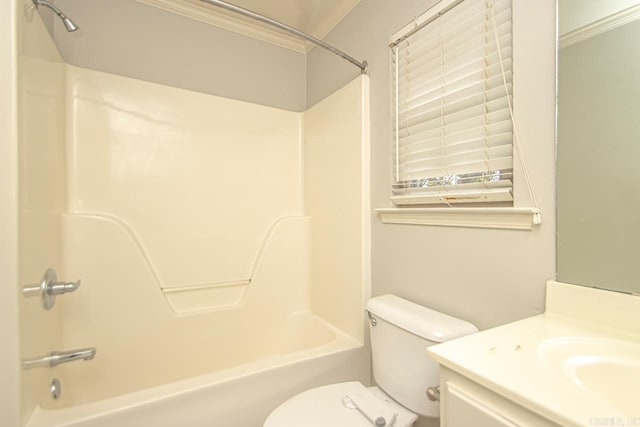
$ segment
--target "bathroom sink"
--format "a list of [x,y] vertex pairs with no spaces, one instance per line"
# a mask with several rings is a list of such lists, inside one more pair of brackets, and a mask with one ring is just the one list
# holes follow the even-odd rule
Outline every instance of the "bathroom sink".
[[637,388],[640,383],[640,343],[629,341],[581,337],[560,337],[546,340],[538,346],[538,354],[544,364],[562,375],[575,385],[605,400],[611,405],[628,415],[637,416],[640,412],[640,404],[638,400]]

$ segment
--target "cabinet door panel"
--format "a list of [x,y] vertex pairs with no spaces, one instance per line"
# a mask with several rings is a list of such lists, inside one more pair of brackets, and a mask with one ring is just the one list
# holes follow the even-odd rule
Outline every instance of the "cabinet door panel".
[[445,404],[446,404],[445,417],[443,420],[443,426],[450,427],[466,427],[470,426],[479,427],[517,427],[520,425],[513,422],[484,403],[477,400],[450,384],[447,384]]

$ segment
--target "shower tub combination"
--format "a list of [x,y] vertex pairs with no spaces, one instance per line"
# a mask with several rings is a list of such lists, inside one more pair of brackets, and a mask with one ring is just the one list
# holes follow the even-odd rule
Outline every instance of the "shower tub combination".
[[[279,354],[273,350],[267,351],[262,355],[255,355],[256,360],[234,367],[217,369],[213,360],[210,366],[210,373],[92,402],[61,408],[50,405],[49,410],[39,406],[31,417],[28,426],[83,426],[90,427],[190,426],[194,427],[209,426],[242,427],[261,426],[268,415],[279,403],[308,388],[346,379],[367,378],[369,366],[362,360],[368,356],[360,343],[312,314],[300,313],[293,316],[289,324],[272,339],[281,342],[283,353]],[[118,372],[111,372],[112,376],[119,376]],[[87,401],[92,396],[84,396]]]
[[[369,381],[369,359],[364,340],[364,305],[369,293],[368,112],[368,77],[361,76],[302,114],[178,89],[66,65],[60,58],[38,15],[18,20],[22,42],[19,61],[20,119],[20,280],[23,287],[38,281],[46,269],[53,268],[61,280],[83,280],[76,292],[58,296],[53,309],[45,311],[37,298],[25,297],[20,300],[22,358],[28,359],[57,350],[97,347],[95,359],[22,371],[22,422],[28,426],[259,426],[275,406],[304,389],[341,380]],[[53,399],[48,392],[53,377],[62,383],[61,398]]]

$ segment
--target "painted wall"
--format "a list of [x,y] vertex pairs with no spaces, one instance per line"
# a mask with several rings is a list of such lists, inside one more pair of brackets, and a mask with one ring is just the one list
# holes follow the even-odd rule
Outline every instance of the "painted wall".
[[58,19],[53,20],[53,35],[64,59],[69,64],[167,85],[294,111],[303,111],[305,107],[305,55],[282,48],[180,16],[131,0],[57,0],[56,4],[79,25],[80,30],[68,34]]
[[[393,293],[422,304],[472,322],[483,329],[540,313],[544,308],[545,281],[555,276],[554,135],[555,95],[555,2],[551,0],[538,1],[514,0],[514,105],[517,124],[543,217],[543,224],[532,232],[400,225],[383,225],[373,213],[372,246],[372,275],[374,295]],[[348,15],[327,37],[327,41],[369,62],[371,79],[372,203],[374,208],[391,206],[390,197],[392,159],[390,111],[389,51],[388,46],[390,36],[435,2],[405,1],[400,4],[383,0],[365,0]],[[307,94],[309,106],[356,75],[358,70],[316,48],[308,54]],[[526,206],[530,203],[517,163],[514,192],[516,206]]]
[[635,21],[563,49],[559,51],[558,98],[558,281],[632,292],[640,291],[637,278],[637,261],[640,256],[640,244],[637,239],[638,223],[636,212],[640,209],[640,186],[635,173],[640,152],[638,141],[638,125],[640,89],[637,82],[640,71],[640,52],[635,41],[640,35],[640,21]]
[[17,125],[17,63],[18,59],[17,44],[17,14],[20,9],[16,0],[0,2],[0,94],[0,169],[0,270],[3,276],[0,286],[0,339],[3,343],[0,355],[0,380],[3,386],[0,392],[0,424],[9,427],[16,427],[20,425],[20,367],[18,315],[18,191],[18,148]]

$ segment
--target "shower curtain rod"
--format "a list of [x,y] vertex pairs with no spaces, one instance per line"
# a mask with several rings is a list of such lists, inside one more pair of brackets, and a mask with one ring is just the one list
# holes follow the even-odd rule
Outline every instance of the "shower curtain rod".
[[361,62],[331,45],[310,35],[283,23],[260,14],[252,11],[221,0],[199,0],[205,3],[223,8],[251,18],[271,25],[295,35],[317,45],[350,62],[359,68],[363,74],[367,74],[368,65],[366,61]]

